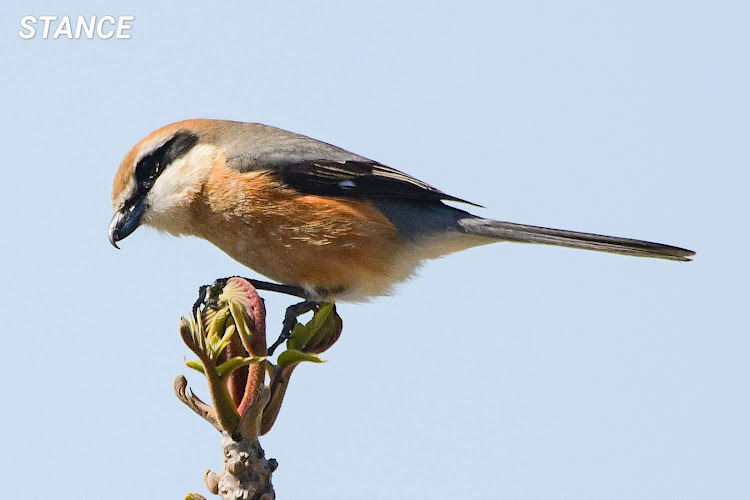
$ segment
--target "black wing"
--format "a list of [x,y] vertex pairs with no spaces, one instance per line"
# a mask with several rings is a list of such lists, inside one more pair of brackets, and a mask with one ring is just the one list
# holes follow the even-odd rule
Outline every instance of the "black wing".
[[335,161],[327,161],[319,160],[280,164],[275,165],[271,173],[284,183],[302,193],[354,198],[363,197],[385,199],[398,199],[431,201],[448,200],[466,203],[477,206],[472,203],[445,193],[415,178],[395,169],[370,161],[347,160]]

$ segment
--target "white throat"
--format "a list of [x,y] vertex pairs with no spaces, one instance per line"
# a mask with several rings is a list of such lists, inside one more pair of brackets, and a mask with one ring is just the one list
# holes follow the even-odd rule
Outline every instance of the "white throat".
[[196,145],[188,153],[171,163],[155,181],[146,198],[149,207],[144,217],[144,222],[151,226],[175,235],[186,234],[188,230],[188,220],[190,212],[186,210],[200,192],[210,172],[221,153],[214,145]]

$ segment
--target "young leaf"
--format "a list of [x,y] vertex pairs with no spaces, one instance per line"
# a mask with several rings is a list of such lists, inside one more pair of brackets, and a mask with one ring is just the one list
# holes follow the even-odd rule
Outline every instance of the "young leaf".
[[287,349],[278,356],[277,360],[277,364],[279,367],[293,365],[305,361],[317,363],[321,363],[324,361],[315,354],[306,353],[295,349]]
[[217,372],[219,377],[223,377],[227,376],[235,370],[243,366],[245,366],[262,361],[266,358],[264,357],[235,357],[217,366]]
[[199,361],[190,360],[186,360],[185,362],[187,366],[203,374],[205,374],[205,372],[203,364]]

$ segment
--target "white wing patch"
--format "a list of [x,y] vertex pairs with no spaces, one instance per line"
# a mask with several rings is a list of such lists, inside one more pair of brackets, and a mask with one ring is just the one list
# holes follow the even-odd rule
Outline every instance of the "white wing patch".
[[355,182],[350,180],[346,180],[338,183],[339,187],[344,190],[347,190],[355,188],[356,186]]

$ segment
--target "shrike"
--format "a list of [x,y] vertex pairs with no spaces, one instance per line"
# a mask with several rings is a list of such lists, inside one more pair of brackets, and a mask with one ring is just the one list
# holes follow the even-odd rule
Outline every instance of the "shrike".
[[279,283],[298,290],[308,301],[361,300],[389,293],[393,285],[412,276],[422,261],[480,245],[502,241],[546,244],[636,256],[686,261],[695,253],[682,248],[638,240],[539,227],[486,219],[442,203],[446,200],[467,203],[402,172],[321,141],[262,124],[198,119],[173,123],[157,130],[139,142],[125,157],[115,175],[112,198],[115,213],[109,228],[109,241],[114,245],[144,224],[174,235],[192,235],[208,240],[242,264]]

